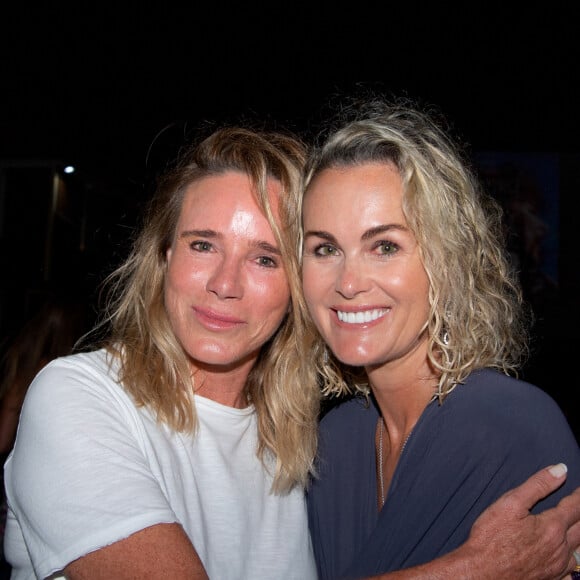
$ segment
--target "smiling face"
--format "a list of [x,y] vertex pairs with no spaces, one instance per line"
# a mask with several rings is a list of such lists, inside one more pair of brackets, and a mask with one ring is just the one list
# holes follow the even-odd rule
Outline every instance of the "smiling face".
[[339,360],[350,365],[372,368],[384,365],[402,365],[406,368],[424,367],[426,359],[426,339],[424,330],[429,310],[429,281],[421,260],[418,245],[406,222],[402,208],[403,191],[400,176],[394,165],[382,163],[367,163],[362,165],[324,169],[310,184],[305,195],[303,211],[304,242],[303,255],[303,283],[306,300],[313,319],[322,336]]
[[[165,286],[165,305],[171,325],[179,341],[189,356],[194,369],[203,369],[207,372],[242,371],[240,375],[247,375],[264,343],[276,332],[288,309],[290,296],[286,275],[276,241],[270,226],[255,200],[249,178],[242,173],[229,172],[219,175],[206,177],[191,184],[186,191],[173,242],[167,253],[167,270]],[[275,214],[277,197],[281,188],[278,181],[270,179],[268,189]]]

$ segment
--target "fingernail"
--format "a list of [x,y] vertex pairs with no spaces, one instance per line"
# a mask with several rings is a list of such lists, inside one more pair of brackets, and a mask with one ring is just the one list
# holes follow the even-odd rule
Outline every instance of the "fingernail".
[[554,477],[559,478],[561,477],[567,473],[567,467],[564,463],[560,463],[549,468],[549,471]]

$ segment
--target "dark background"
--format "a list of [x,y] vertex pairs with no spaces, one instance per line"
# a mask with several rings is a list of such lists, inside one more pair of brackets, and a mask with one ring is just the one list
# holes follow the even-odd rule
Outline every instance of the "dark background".
[[[0,340],[6,342],[38,304],[47,288],[64,288],[94,304],[99,281],[124,254],[139,213],[150,192],[154,176],[184,141],[184,135],[202,121],[255,116],[280,122],[301,132],[311,129],[329,97],[362,85],[433,104],[447,117],[475,160],[481,155],[511,152],[548,162],[556,169],[546,193],[557,213],[548,220],[556,239],[556,276],[546,285],[534,268],[528,272],[529,295],[537,314],[532,356],[524,375],[557,398],[578,434],[578,419],[573,413],[576,385],[579,271],[576,263],[577,197],[580,174],[578,59],[580,55],[573,12],[558,3],[528,3],[517,6],[486,2],[452,7],[412,4],[403,7],[386,4],[237,5],[96,5],[4,6],[0,11],[0,246]],[[60,172],[66,163],[74,163],[78,171],[71,177]],[[521,180],[502,180],[522,192]],[[543,220],[543,206],[534,207]]]

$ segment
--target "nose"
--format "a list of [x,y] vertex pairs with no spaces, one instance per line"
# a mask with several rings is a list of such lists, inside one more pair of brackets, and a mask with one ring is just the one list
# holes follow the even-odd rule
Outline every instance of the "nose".
[[208,279],[206,286],[207,291],[212,293],[221,299],[240,299],[243,295],[242,268],[239,260],[231,258],[229,259],[225,258],[217,266]]
[[346,257],[342,262],[336,278],[335,289],[340,295],[347,299],[351,299],[355,297],[359,294],[368,290],[370,286],[370,280],[365,274],[363,267],[358,260],[352,259]]

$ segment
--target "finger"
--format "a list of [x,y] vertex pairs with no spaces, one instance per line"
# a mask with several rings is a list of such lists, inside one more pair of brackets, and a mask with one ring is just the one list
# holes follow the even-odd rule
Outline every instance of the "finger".
[[569,546],[578,546],[580,543],[580,487],[579,487],[560,501],[558,505],[552,508],[556,513],[557,517],[561,518],[561,520],[568,528],[567,538]]
[[[521,485],[506,493],[505,496],[514,502],[516,507],[528,511],[539,501],[546,497],[560,487],[565,482],[566,478],[567,468],[565,464],[562,463],[547,467],[537,472],[529,478]],[[575,506],[575,501],[570,503]],[[571,519],[570,523],[575,520]]]
[[578,521],[569,528],[566,535],[566,539],[568,546],[573,547],[571,546],[576,546],[576,552],[580,554],[580,521]]

